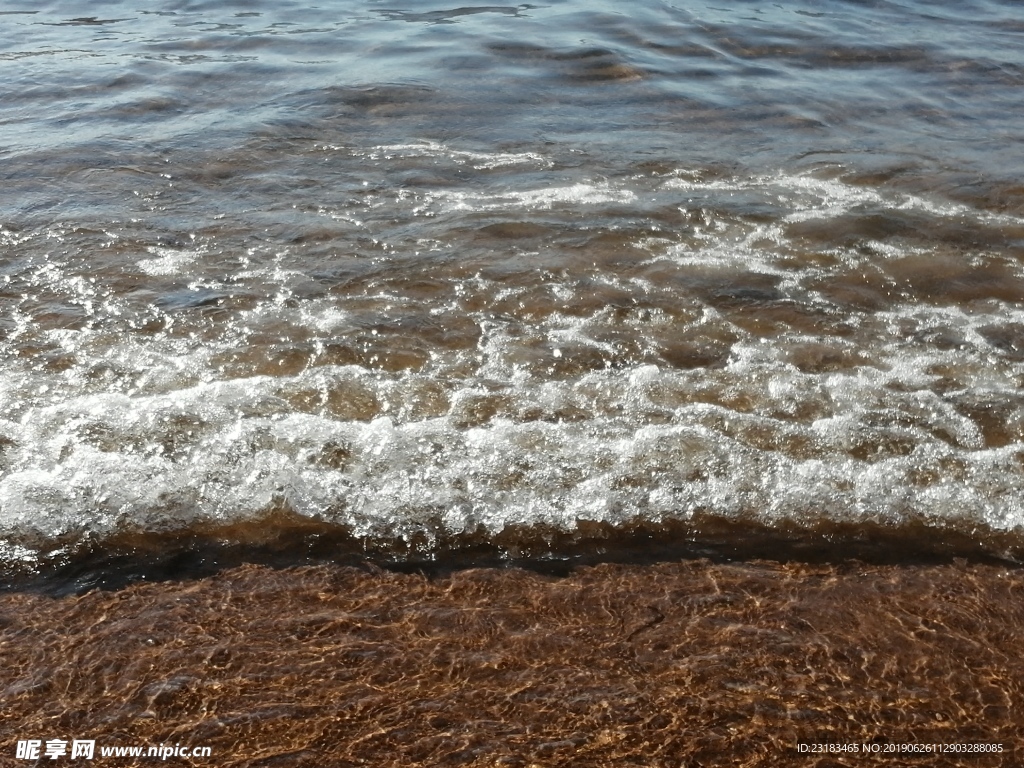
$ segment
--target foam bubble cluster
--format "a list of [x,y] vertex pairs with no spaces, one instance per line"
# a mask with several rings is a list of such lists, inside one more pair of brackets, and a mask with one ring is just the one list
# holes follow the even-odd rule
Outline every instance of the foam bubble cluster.
[[[1020,264],[997,249],[964,249],[934,236],[950,227],[1020,227],[1020,222],[954,203],[828,177],[787,175],[702,179],[702,171],[637,172],[612,178],[584,177],[540,153],[471,151],[430,142],[353,150],[332,148],[372,181],[354,175],[348,199],[304,212],[307,222],[331,223],[329,256],[296,238],[284,245],[217,230],[171,244],[153,243],[146,232],[55,228],[2,236],[15,254],[1,276],[6,315],[0,340],[0,526],[10,558],[128,531],[161,532],[258,519],[276,510],[342,527],[361,538],[498,535],[510,528],[540,526],[570,531],[586,520],[614,525],[686,520],[703,515],[801,527],[829,521],[1020,531],[1024,523],[1024,312],[1013,298],[1024,277]],[[393,167],[418,173],[439,163],[488,176],[474,186],[441,175],[415,187],[383,189],[372,175]],[[877,222],[898,221],[898,237]],[[559,176],[539,185],[538,171]]]

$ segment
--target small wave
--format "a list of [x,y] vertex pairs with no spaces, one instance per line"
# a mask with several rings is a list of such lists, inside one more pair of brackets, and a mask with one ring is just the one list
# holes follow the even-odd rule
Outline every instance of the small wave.
[[[531,152],[514,153],[506,152],[478,152],[454,149],[438,142],[421,142],[417,143],[376,146],[365,150],[355,150],[354,155],[374,161],[413,158],[436,158],[449,160],[457,164],[467,164],[477,170],[485,170],[520,165],[530,165],[543,168],[553,167],[553,161],[537,153]],[[333,146],[324,147],[336,151],[344,148]]]

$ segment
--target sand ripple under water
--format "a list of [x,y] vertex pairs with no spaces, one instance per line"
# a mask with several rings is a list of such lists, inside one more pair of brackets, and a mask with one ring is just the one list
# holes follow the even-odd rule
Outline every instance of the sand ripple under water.
[[[559,579],[519,570],[472,569],[437,578],[325,566],[277,571],[248,565],[199,582],[167,582],[57,599],[23,593],[2,595],[0,750],[14,755],[14,738],[88,738],[102,746],[177,745],[211,747],[210,759],[168,760],[167,765],[270,766],[652,766],[1016,766],[1024,748],[1021,636],[1024,577],[1020,570],[960,563],[941,566],[782,565],[759,562],[725,565],[695,561],[649,567],[601,565]],[[799,743],[906,745],[1000,745],[1001,752],[801,754]]]

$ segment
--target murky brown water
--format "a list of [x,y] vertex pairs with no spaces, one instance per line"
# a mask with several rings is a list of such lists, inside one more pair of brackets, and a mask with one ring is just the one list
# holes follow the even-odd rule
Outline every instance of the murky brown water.
[[775,554],[779,542],[848,546],[881,560],[954,554],[1020,558],[1024,515],[1024,196],[1019,108],[1024,72],[1021,12],[1015,3],[810,3],[725,9],[694,3],[585,3],[457,8],[308,7],[293,2],[105,4],[102,12],[70,0],[7,10],[0,18],[0,180],[0,524],[7,570],[98,568],[130,551],[161,552],[173,542],[189,558],[212,543],[242,545],[272,531],[292,557],[369,553],[387,559],[544,558],[572,561],[584,550],[633,548],[633,530],[675,551]]

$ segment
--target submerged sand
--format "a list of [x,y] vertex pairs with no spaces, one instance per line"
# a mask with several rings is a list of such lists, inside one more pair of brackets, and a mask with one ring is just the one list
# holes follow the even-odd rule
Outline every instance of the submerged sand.
[[[150,583],[57,598],[24,592],[0,595],[0,765],[31,764],[14,758],[17,739],[96,739],[95,765],[154,765],[160,759],[102,758],[99,745],[209,745],[211,757],[169,758],[162,764],[232,766],[707,766],[1014,765],[1024,753],[1024,571],[995,565],[825,565],[691,561],[649,566],[599,565],[558,578],[516,569],[465,569],[440,578],[330,565],[283,569],[244,565],[198,581]],[[1002,753],[863,754],[866,744],[1000,744]],[[800,753],[798,743],[858,744],[857,753]],[[38,764],[91,764],[67,757]]]

